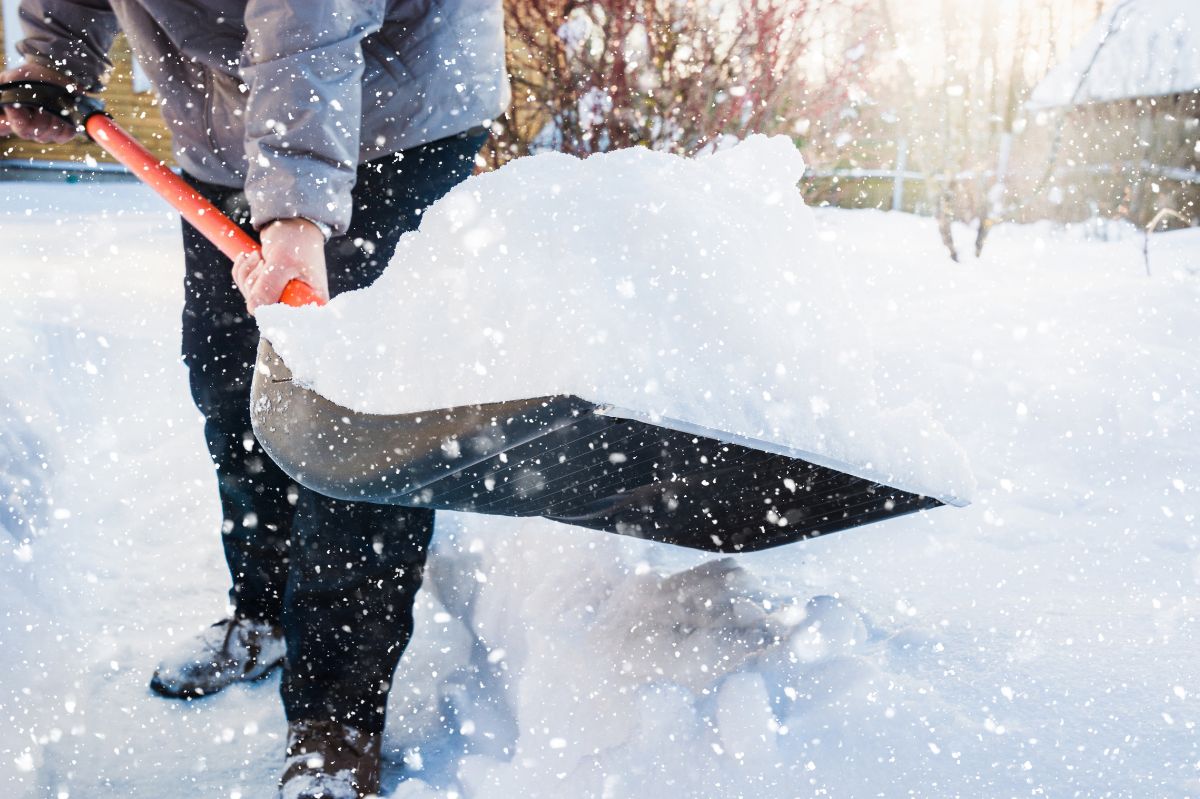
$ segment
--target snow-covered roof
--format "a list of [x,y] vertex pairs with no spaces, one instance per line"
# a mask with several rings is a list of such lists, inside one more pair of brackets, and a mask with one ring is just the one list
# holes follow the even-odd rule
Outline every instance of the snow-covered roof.
[[1066,60],[1054,67],[1033,91],[1029,104],[1036,109],[1141,97],[1163,96],[1200,90],[1200,0],[1124,0],[1110,7]]

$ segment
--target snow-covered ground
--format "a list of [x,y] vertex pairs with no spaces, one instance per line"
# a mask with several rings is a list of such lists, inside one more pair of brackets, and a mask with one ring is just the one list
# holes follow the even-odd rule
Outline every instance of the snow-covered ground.
[[[873,352],[875,388],[896,405],[922,400],[969,457],[978,487],[973,506],[943,509],[766,552],[724,560],[548,523],[441,515],[414,641],[399,670],[391,703],[385,794],[406,799],[422,797],[1200,796],[1200,418],[1200,230],[1156,235],[1147,277],[1139,238],[1113,227],[1107,241],[1048,226],[998,227],[980,261],[952,264],[929,220],[874,212],[822,211],[818,231],[834,251]],[[275,677],[188,705],[155,698],[145,686],[160,650],[223,614],[225,585],[215,487],[177,353],[181,255],[174,221],[145,190],[131,186],[82,186],[0,184],[0,496],[0,748],[0,792],[7,797],[269,797],[279,770],[284,727]]]

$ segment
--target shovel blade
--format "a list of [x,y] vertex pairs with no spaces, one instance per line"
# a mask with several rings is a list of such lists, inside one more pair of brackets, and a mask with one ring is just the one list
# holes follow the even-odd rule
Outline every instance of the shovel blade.
[[288,368],[266,339],[261,340],[253,384],[251,412],[256,437],[275,462],[299,483],[319,493],[340,499],[510,516],[539,516],[580,526],[713,552],[746,552],[772,547],[941,505],[938,499],[902,491],[831,467],[702,434],[611,414],[610,408],[572,396],[553,396],[442,409],[414,414],[366,414],[340,406],[295,382]]

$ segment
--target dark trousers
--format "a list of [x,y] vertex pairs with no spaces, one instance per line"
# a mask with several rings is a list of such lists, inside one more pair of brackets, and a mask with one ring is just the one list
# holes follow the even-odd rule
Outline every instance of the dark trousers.
[[[369,732],[381,732],[392,673],[412,633],[412,610],[433,529],[432,511],[334,500],[297,485],[273,463],[254,439],[249,414],[249,389],[258,340],[257,328],[232,280],[229,261],[186,222],[183,227],[186,266],[182,348],[194,401],[204,416],[207,445],[216,467],[223,516],[223,545],[233,584],[231,598],[238,615],[280,623],[288,646],[281,691],[288,721],[334,718]],[[484,135],[472,133],[449,138],[360,165],[353,195],[354,209],[350,231],[327,242],[326,257],[331,295],[370,285],[392,258],[400,235],[419,226],[420,212],[469,175]],[[188,178],[195,188],[248,231],[249,212],[243,192]]]

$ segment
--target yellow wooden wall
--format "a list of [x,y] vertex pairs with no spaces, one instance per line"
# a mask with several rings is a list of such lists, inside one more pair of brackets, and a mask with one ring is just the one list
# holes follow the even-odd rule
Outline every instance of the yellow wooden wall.
[[[132,83],[131,52],[123,36],[118,37],[110,54],[115,67],[105,90],[99,94],[111,115],[153,152],[168,163],[172,163],[169,133],[156,104],[153,94],[149,92],[139,93],[134,91]],[[82,162],[88,154],[100,162],[112,162],[111,158],[98,147],[81,137],[66,145],[46,145],[20,140],[14,137],[0,138],[0,159],[29,159]],[[0,41],[4,40],[3,19],[0,17]]]

